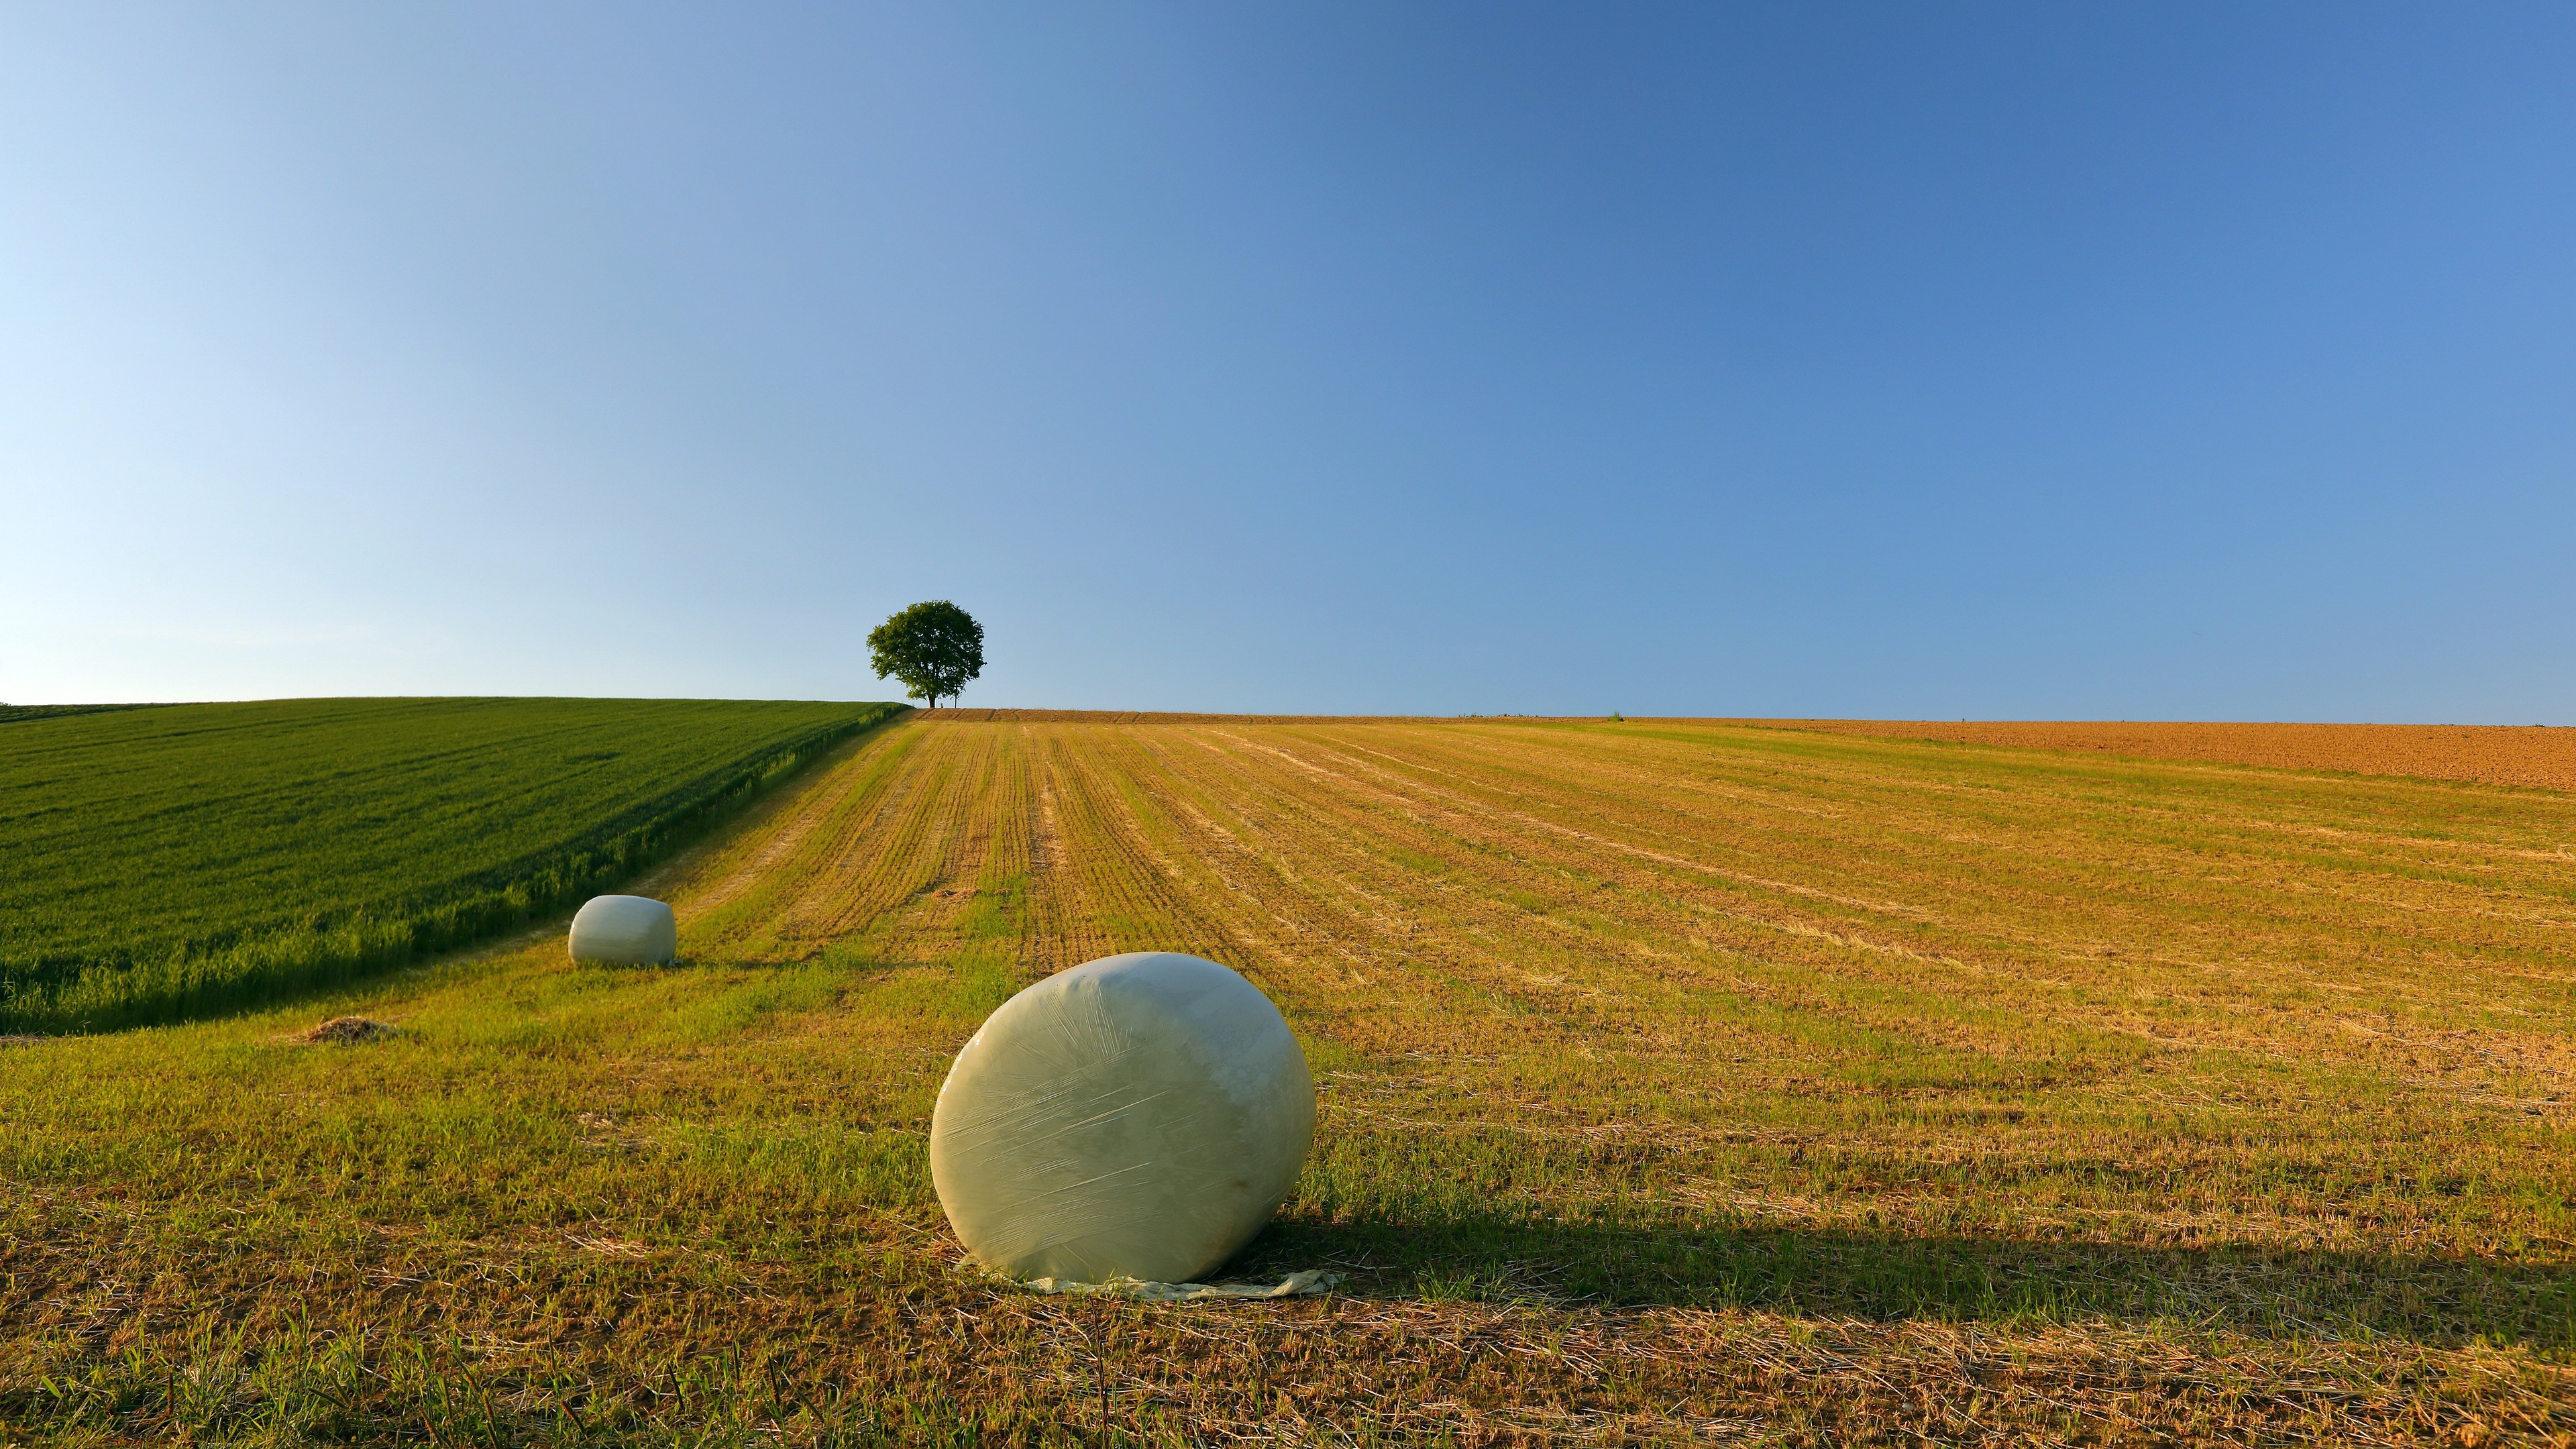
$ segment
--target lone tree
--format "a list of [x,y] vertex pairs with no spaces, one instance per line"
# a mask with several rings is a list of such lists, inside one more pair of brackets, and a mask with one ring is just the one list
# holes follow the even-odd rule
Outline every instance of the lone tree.
[[983,630],[971,616],[950,601],[917,602],[894,615],[868,635],[874,670],[880,679],[893,675],[906,686],[907,696],[925,698],[933,709],[941,697],[953,697],[981,671]]

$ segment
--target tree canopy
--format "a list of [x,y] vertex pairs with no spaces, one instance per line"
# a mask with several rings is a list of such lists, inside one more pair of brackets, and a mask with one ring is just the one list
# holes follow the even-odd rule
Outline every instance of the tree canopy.
[[895,677],[905,685],[908,697],[924,698],[935,709],[941,697],[954,697],[981,672],[983,629],[965,610],[946,600],[919,602],[899,611],[870,633],[868,641],[877,678]]

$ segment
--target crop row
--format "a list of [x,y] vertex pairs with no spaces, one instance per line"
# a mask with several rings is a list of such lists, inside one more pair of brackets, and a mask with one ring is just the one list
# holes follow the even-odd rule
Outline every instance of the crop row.
[[325,984],[483,938],[623,880],[830,746],[900,711],[895,705],[559,700],[421,700],[182,706],[17,723],[0,732],[0,848],[14,864],[0,888],[0,1031],[97,1029],[180,1016]]

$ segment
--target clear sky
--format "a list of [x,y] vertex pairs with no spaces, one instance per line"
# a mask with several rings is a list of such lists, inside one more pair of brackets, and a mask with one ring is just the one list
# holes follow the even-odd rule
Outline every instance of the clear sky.
[[0,11],[0,699],[16,702],[445,693],[882,698],[862,636],[897,606],[950,597],[986,623],[989,666],[963,704],[1214,710],[2576,722],[2576,8],[2562,5],[1208,5],[121,5],[84,2]]

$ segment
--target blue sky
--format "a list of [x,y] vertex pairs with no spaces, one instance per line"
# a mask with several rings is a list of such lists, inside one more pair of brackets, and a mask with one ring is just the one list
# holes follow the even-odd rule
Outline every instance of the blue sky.
[[2576,10],[2550,6],[1301,5],[11,7],[0,24],[0,691],[10,702],[439,693],[880,698],[863,634],[914,599],[954,598],[986,623],[989,667],[964,704],[1297,711],[2576,721]]

